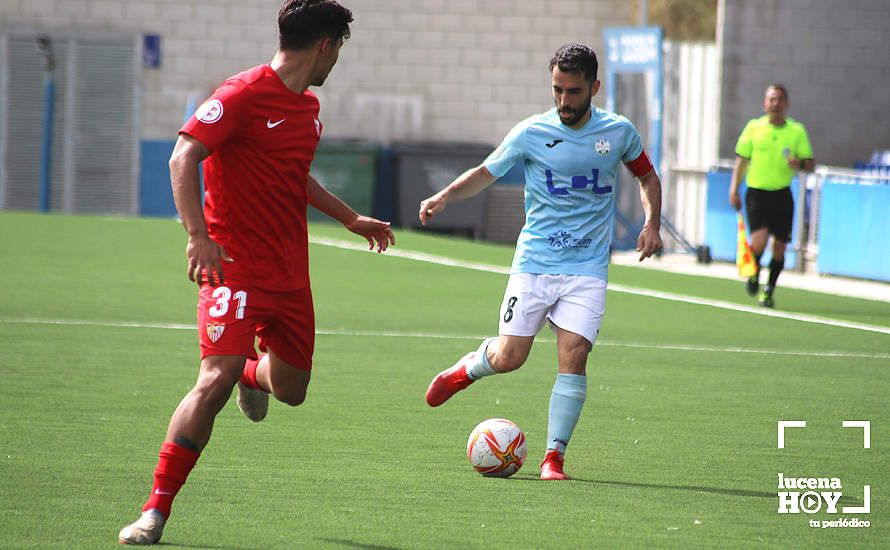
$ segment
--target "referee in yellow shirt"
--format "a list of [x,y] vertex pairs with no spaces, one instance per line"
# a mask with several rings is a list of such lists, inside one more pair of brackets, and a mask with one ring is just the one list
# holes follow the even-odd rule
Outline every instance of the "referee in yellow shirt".
[[784,266],[784,257],[787,244],[791,239],[794,206],[790,186],[792,178],[797,171],[812,171],[814,166],[813,153],[804,125],[784,115],[788,106],[788,93],[782,84],[771,84],[765,91],[763,109],[766,114],[747,123],[738,139],[735,151],[737,156],[733,172],[729,194],[730,203],[737,212],[743,206],[737,189],[747,172],[745,204],[752,251],[758,270],[746,283],[748,295],[755,296],[759,292],[760,259],[765,249],[769,235],[773,236],[772,256],[768,281],[758,298],[759,305],[773,308],[773,293],[779,276]]

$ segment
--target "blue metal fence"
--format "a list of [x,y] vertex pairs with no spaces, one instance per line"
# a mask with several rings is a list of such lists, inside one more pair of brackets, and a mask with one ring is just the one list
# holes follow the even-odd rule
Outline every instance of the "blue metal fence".
[[819,217],[817,270],[822,273],[877,280],[890,282],[890,241],[887,237],[890,233],[890,186],[880,184],[854,183],[826,179],[822,184]]

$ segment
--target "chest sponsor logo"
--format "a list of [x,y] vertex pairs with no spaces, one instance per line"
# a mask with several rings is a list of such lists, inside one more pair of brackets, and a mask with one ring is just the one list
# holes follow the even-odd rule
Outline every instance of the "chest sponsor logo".
[[210,99],[202,104],[195,113],[195,117],[202,123],[211,124],[216,122],[222,118],[224,110],[222,103],[217,99]]
[[225,328],[225,323],[208,323],[206,326],[206,331],[209,339],[214,343],[218,342],[222,336]]
[[270,129],[274,128],[282,123],[287,119],[283,118],[273,123],[271,119],[267,119],[266,127]]
[[610,142],[604,139],[601,139],[596,142],[594,146],[595,151],[601,155],[606,157],[611,150],[611,146]]
[[551,195],[563,196],[586,191],[589,187],[595,195],[600,195],[612,193],[612,185],[600,186],[598,182],[599,169],[591,169],[591,178],[584,175],[571,176],[571,188],[561,187],[557,187],[554,181],[553,174],[550,169],[546,169],[545,172],[548,191]]
[[588,248],[593,240],[589,238],[580,239],[574,238],[572,234],[561,229],[548,235],[549,245],[551,248],[558,249],[583,248]]

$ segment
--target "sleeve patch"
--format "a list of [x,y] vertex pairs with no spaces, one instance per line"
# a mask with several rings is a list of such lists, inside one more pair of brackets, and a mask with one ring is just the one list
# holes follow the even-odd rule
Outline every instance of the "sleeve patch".
[[224,110],[223,106],[220,100],[216,99],[210,99],[202,104],[196,111],[194,116],[199,121],[207,124],[211,124],[217,122],[222,118]]

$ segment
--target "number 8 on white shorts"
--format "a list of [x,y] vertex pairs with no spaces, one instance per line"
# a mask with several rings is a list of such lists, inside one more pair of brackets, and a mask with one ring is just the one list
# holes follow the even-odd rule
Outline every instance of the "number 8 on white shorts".
[[606,281],[596,277],[575,275],[557,275],[518,273],[510,276],[500,311],[499,334],[522,336],[532,336],[538,333],[546,320],[565,330],[581,335],[593,344],[600,329],[605,308]]

